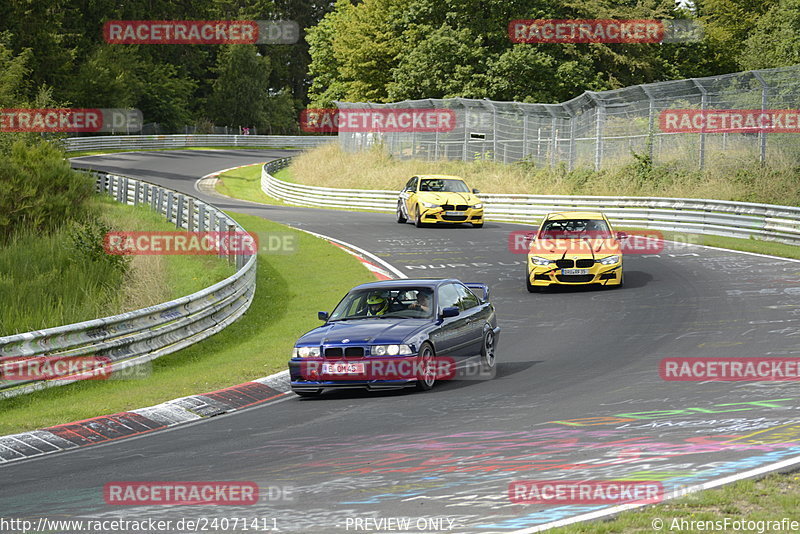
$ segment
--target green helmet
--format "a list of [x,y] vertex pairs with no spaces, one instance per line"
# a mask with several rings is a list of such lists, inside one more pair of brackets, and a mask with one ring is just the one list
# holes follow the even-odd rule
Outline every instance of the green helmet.
[[387,311],[388,307],[388,300],[384,297],[378,294],[373,294],[367,298],[368,315],[382,315]]

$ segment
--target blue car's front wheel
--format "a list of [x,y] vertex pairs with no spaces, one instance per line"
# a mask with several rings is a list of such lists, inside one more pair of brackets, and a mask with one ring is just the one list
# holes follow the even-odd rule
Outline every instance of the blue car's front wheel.
[[434,354],[433,347],[427,342],[422,344],[419,352],[418,361],[417,381],[416,386],[418,390],[425,391],[432,389],[436,380],[436,368],[434,360]]

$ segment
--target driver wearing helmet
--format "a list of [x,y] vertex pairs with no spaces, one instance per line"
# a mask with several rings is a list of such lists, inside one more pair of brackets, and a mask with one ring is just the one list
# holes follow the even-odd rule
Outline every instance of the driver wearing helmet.
[[376,294],[370,295],[367,300],[367,305],[366,316],[379,316],[383,315],[388,311],[389,305],[389,300],[383,296]]

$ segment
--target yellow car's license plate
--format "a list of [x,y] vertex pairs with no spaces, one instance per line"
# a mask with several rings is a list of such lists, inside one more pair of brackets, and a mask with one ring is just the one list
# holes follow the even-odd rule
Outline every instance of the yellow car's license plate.
[[333,374],[361,374],[365,373],[365,363],[323,363],[322,368],[322,373]]
[[466,212],[462,211],[448,211],[447,210],[446,215],[451,216],[462,216],[466,214]]
[[562,269],[562,275],[588,275],[589,273],[589,269]]

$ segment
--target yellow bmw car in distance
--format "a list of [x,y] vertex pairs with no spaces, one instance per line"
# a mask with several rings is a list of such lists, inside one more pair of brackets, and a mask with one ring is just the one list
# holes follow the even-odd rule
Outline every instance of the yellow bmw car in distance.
[[628,238],[624,232],[614,233],[610,223],[604,214],[599,212],[558,212],[546,214],[530,246],[527,258],[526,275],[526,286],[529,293],[554,285],[581,285],[596,284],[619,287],[623,285],[623,257],[620,241]]
[[470,189],[464,180],[458,176],[440,175],[419,175],[411,178],[401,192],[397,205],[397,223],[404,223],[408,220],[412,220],[418,228],[428,223],[471,223],[473,227],[478,228],[483,227],[484,217],[483,202],[475,195],[480,192],[476,189]]

